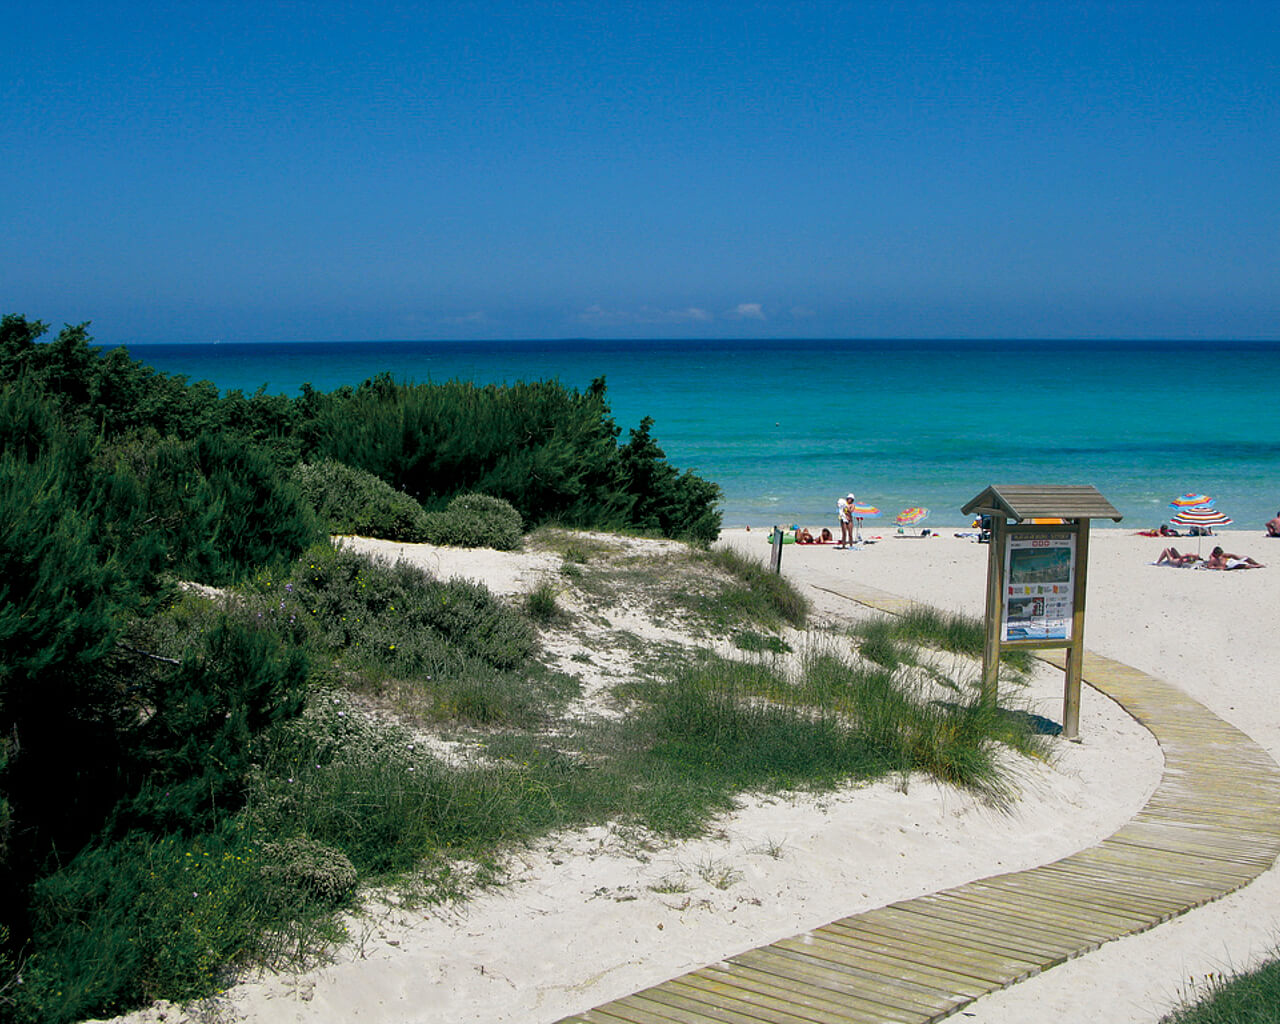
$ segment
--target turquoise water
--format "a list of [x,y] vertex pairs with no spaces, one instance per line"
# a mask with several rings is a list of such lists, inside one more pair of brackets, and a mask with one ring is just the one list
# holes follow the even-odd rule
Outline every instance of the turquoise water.
[[624,434],[647,414],[655,419],[654,435],[674,464],[714,480],[723,488],[725,526],[768,525],[776,522],[835,525],[835,498],[849,491],[884,510],[883,529],[906,506],[923,505],[932,510],[925,526],[963,526],[959,507],[989,484],[1093,484],[1125,514],[1124,528],[1149,528],[1170,517],[1169,500],[1190,490],[1211,494],[1238,528],[1258,528],[1280,508],[1280,343],[972,342],[561,342],[391,342],[132,346],[131,354],[159,369],[233,389],[295,395],[304,381],[323,391],[358,383],[383,370],[404,381],[468,379],[484,384],[555,378],[578,389],[605,375],[611,409]]

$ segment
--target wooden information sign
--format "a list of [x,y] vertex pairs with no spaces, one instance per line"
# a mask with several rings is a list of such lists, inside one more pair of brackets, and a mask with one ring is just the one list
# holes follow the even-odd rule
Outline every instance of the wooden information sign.
[[985,640],[981,686],[982,700],[996,701],[1000,652],[1020,648],[1066,648],[1062,733],[1067,739],[1078,740],[1089,530],[1091,518],[1108,518],[1120,522],[1121,514],[1092,486],[990,486],[963,507],[964,514],[991,517],[985,616]]

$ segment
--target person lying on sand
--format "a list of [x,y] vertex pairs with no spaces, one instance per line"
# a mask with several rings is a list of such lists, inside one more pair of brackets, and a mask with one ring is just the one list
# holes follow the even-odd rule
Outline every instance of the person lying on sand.
[[1157,565],[1168,564],[1177,567],[1188,567],[1201,560],[1199,555],[1191,553],[1180,554],[1176,548],[1168,547],[1163,550],[1155,563]]
[[1249,556],[1241,556],[1225,552],[1219,545],[1213,549],[1209,558],[1205,560],[1205,568],[1225,570],[1258,568],[1266,567]]

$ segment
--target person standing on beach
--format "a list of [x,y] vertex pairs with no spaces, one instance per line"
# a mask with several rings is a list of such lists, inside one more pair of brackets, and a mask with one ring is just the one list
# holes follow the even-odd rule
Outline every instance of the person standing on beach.
[[852,493],[843,498],[838,499],[837,507],[841,531],[841,539],[838,548],[853,547],[853,522],[852,509],[856,499]]

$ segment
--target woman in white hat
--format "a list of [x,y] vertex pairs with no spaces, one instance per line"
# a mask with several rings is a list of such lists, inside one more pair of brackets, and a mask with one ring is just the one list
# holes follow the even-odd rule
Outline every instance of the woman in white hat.
[[837,548],[852,547],[854,542],[853,535],[853,520],[852,509],[855,502],[855,496],[851,493],[845,497],[838,499],[837,506],[841,532],[841,540]]

